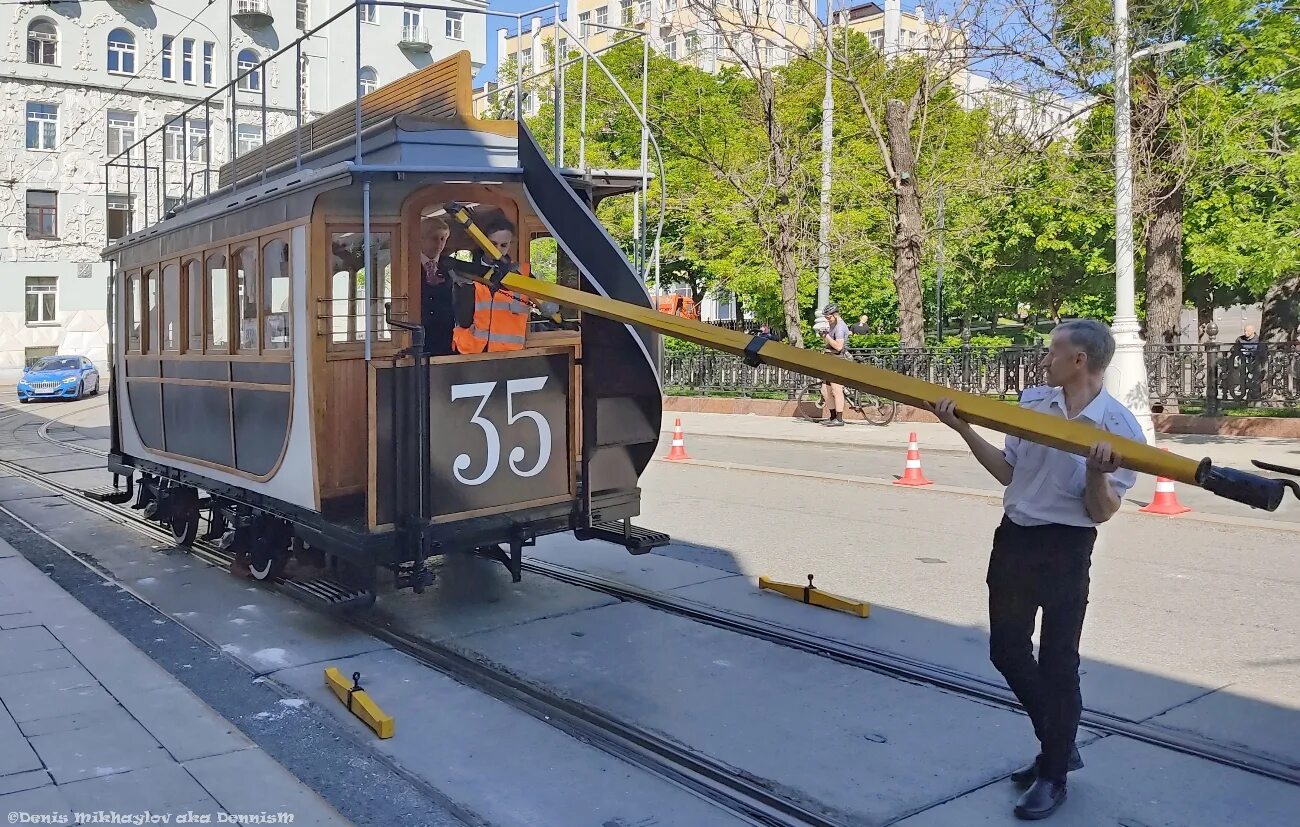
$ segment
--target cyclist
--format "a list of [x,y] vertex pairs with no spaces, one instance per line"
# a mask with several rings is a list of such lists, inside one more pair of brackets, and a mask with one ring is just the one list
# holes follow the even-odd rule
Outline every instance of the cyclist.
[[[822,311],[824,325],[819,322],[813,329],[822,336],[824,352],[846,358],[851,358],[848,349],[849,330],[842,318],[837,304],[829,303]],[[844,425],[843,415],[845,406],[844,386],[823,380],[822,387],[822,398],[829,402],[831,409],[828,418],[822,421],[827,427],[839,427]]]

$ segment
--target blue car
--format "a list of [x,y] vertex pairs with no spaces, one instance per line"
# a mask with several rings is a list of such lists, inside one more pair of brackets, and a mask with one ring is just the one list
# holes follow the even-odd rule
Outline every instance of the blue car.
[[17,392],[20,403],[26,403],[34,399],[48,398],[55,399],[78,399],[85,395],[98,394],[100,383],[99,373],[90,360],[80,356],[56,356],[44,357],[25,369],[17,384]]

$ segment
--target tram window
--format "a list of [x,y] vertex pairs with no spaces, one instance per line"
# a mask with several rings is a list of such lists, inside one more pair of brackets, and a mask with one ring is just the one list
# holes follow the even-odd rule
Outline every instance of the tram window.
[[144,270],[141,275],[145,299],[145,314],[144,319],[147,331],[143,351],[153,353],[159,352],[160,336],[158,297],[158,280],[154,270]]
[[142,307],[142,292],[139,273],[134,271],[126,276],[126,291],[129,297],[126,307],[126,327],[128,331],[128,350],[140,352],[142,348],[141,332],[141,326],[143,318]]
[[203,301],[202,268],[199,259],[190,259],[185,264],[187,286],[188,312],[188,343],[187,348],[189,352],[201,353],[203,349]]
[[162,349],[168,351],[178,351],[180,346],[180,317],[181,295],[180,266],[174,263],[166,265],[163,269],[162,282],[162,307],[163,311],[161,320],[162,336],[161,341]]
[[234,279],[237,312],[238,346],[240,352],[258,353],[258,301],[256,248],[244,247],[235,252],[231,258],[235,268]]
[[229,346],[229,308],[228,277],[226,257],[224,253],[215,253],[207,256],[206,267],[208,289],[205,309],[208,321],[207,342],[207,349],[225,351]]
[[554,238],[543,234],[534,236],[530,239],[528,262],[529,273],[533,278],[551,283],[555,283],[557,279],[558,257],[558,246]]
[[291,273],[289,263],[289,247],[283,240],[275,239],[262,246],[263,268],[262,279],[264,326],[264,350],[287,350],[290,346],[290,295]]
[[[335,232],[331,234],[332,266],[330,314],[331,343],[360,342],[365,340],[365,255],[363,234],[358,232]],[[391,341],[392,335],[384,320],[384,303],[390,301],[392,296],[392,269],[391,232],[371,232],[371,254],[376,272],[381,276],[371,284],[374,312],[371,317],[374,341]]]

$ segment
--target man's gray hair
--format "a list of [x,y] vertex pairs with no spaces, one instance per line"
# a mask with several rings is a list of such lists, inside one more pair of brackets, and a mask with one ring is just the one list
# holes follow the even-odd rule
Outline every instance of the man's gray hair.
[[1116,348],[1115,340],[1109,328],[1103,323],[1096,320],[1081,319],[1064,322],[1054,329],[1053,335],[1064,333],[1069,336],[1069,341],[1085,353],[1088,359],[1089,369],[1095,373],[1103,372],[1112,360]]

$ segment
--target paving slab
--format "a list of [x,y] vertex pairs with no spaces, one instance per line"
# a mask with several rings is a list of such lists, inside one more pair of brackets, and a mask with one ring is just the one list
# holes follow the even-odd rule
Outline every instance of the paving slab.
[[546,562],[613,579],[651,591],[667,591],[728,576],[715,568],[682,561],[662,555],[631,555],[620,547],[597,541],[579,542],[570,534],[560,534],[538,539],[537,545],[529,556]]
[[42,768],[42,763],[20,732],[6,728],[5,732],[0,735],[0,777],[12,774],[38,770]]
[[[656,827],[727,827],[742,823],[692,794],[580,742],[525,713],[488,698],[398,652],[391,650],[352,657],[334,665],[347,674],[359,670],[374,699],[397,721],[395,737],[377,742],[376,747],[410,770],[453,791],[459,802],[492,824],[507,827],[558,825],[585,827],[652,825]],[[367,732],[323,685],[321,670],[314,666],[277,672],[275,679],[347,722],[358,733]]]
[[21,722],[113,707],[117,701],[84,669],[79,666],[0,678],[0,697],[16,722]]
[[802,801],[850,822],[879,823],[958,790],[975,786],[1014,770],[1031,751],[1032,734],[1024,716],[926,687],[910,684],[629,603],[457,640],[455,644],[569,697],[666,735],[741,771],[791,792]]
[[28,627],[0,632],[0,662],[25,659],[41,652],[45,652],[62,648],[60,642],[47,628],[41,627]]
[[[141,814],[146,812],[176,816],[182,814],[210,814],[215,824],[219,806],[199,783],[181,765],[172,763],[137,769],[127,772],[70,783],[59,787],[76,812]],[[250,779],[250,783],[257,784],[256,779]]]
[[13,793],[34,789],[52,784],[54,784],[48,772],[42,769],[0,776],[0,797]]
[[28,438],[32,441],[0,448],[0,460],[20,462],[30,459],[62,455],[69,453],[68,448],[39,441],[34,434]]
[[293,825],[319,825],[332,827],[350,824],[324,801],[263,752],[249,750],[196,759],[182,765],[223,809],[232,814],[283,813],[293,814]]
[[173,763],[171,757],[139,723],[133,720],[117,719],[78,729],[36,736],[29,740],[58,785],[84,779],[115,774],[162,764]]
[[1229,685],[1152,719],[1151,724],[1184,732],[1191,732],[1259,754],[1268,756],[1293,767],[1300,766],[1300,710],[1295,703],[1295,693],[1300,684],[1300,666],[1293,665],[1276,676],[1261,676]]
[[0,813],[6,813],[6,823],[12,815],[15,823],[25,814],[31,816],[40,816],[48,824],[70,824],[75,823],[72,819],[73,810],[60,788],[50,785],[4,795],[0,795]]
[[380,594],[373,612],[402,628],[417,632],[427,639],[444,640],[489,630],[524,624],[543,618],[586,611],[617,602],[614,598],[543,577],[525,575],[520,583],[512,583],[504,565],[480,558],[456,555],[435,566],[435,586],[420,596],[409,590]]
[[0,502],[5,502],[22,499],[43,498],[51,496],[51,490],[22,478],[9,476],[0,479]]
[[75,731],[111,723],[120,723],[125,726],[135,720],[126,709],[119,705],[112,707],[60,716],[36,719],[19,724],[22,732],[27,738]]
[[184,687],[171,685],[152,691],[119,695],[119,700],[141,725],[145,727],[171,754],[178,762],[250,748],[252,744],[235,726],[219,716]]
[[73,667],[79,665],[75,658],[64,648],[55,649],[31,653],[21,658],[12,658],[0,659],[0,677]]
[[[1051,818],[1052,827],[1095,827],[1114,824],[1123,827],[1156,827],[1161,824],[1182,827],[1272,827],[1296,823],[1296,814],[1300,812],[1300,788],[1179,753],[1113,736],[1080,748],[1086,764],[1085,769],[1070,775],[1067,800]],[[1011,814],[1019,792],[1008,782],[999,782],[958,797],[899,822],[900,827],[942,827],[1022,824]]]
[[61,453],[49,456],[16,460],[16,463],[33,472],[42,473],[99,468],[103,468],[105,464],[104,458],[84,453],[60,449]]

